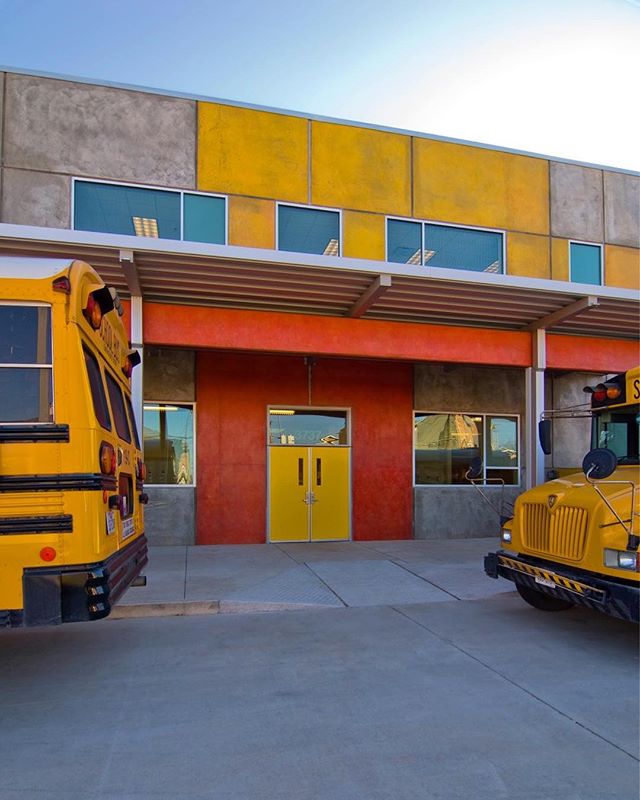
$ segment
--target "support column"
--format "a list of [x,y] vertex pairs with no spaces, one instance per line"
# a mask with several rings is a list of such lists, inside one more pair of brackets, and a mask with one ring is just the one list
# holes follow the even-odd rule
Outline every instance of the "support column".
[[546,362],[546,346],[545,331],[543,328],[532,331],[533,359],[533,366],[526,369],[525,382],[526,409],[525,414],[525,488],[528,489],[545,482],[545,467],[544,454],[539,444],[538,431],[538,423],[544,408],[544,377]]
[[131,322],[131,347],[138,351],[141,359],[140,364],[135,367],[132,374],[132,403],[134,415],[141,440],[142,440],[143,422],[143,403],[144,399],[143,388],[144,355],[143,340],[143,304],[141,296],[131,296],[130,314]]

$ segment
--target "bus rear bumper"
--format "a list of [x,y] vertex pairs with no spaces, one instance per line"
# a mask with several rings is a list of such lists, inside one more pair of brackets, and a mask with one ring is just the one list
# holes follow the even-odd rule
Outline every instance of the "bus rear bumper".
[[0,611],[0,626],[17,627],[28,627],[94,620],[106,617],[120,597],[139,575],[148,561],[146,536],[142,535],[113,555],[101,562],[63,567],[33,568],[25,569],[23,575],[24,609]]
[[531,557],[500,550],[486,556],[484,560],[485,573],[492,578],[503,577],[515,583],[554,597],[597,610],[614,617],[634,622],[640,621],[640,586],[631,582],[622,582]]

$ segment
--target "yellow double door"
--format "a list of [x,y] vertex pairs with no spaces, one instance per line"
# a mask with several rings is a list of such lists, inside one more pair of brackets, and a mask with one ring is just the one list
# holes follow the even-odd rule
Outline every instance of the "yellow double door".
[[350,449],[346,447],[327,447],[271,446],[269,450],[269,538],[271,542],[330,541],[348,540],[350,536],[350,478],[349,459]]

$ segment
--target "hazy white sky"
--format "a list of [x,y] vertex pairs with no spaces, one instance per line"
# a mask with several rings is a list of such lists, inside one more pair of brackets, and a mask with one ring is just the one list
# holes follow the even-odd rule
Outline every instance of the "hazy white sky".
[[475,141],[640,171],[640,0],[308,0],[92,0],[0,0],[0,65],[133,84],[277,107]]

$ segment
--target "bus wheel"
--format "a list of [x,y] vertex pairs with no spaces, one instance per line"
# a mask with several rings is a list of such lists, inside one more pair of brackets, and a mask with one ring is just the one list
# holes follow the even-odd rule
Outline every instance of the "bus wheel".
[[537,609],[545,611],[565,611],[575,606],[569,601],[551,596],[522,585],[516,583],[516,588],[523,600]]

